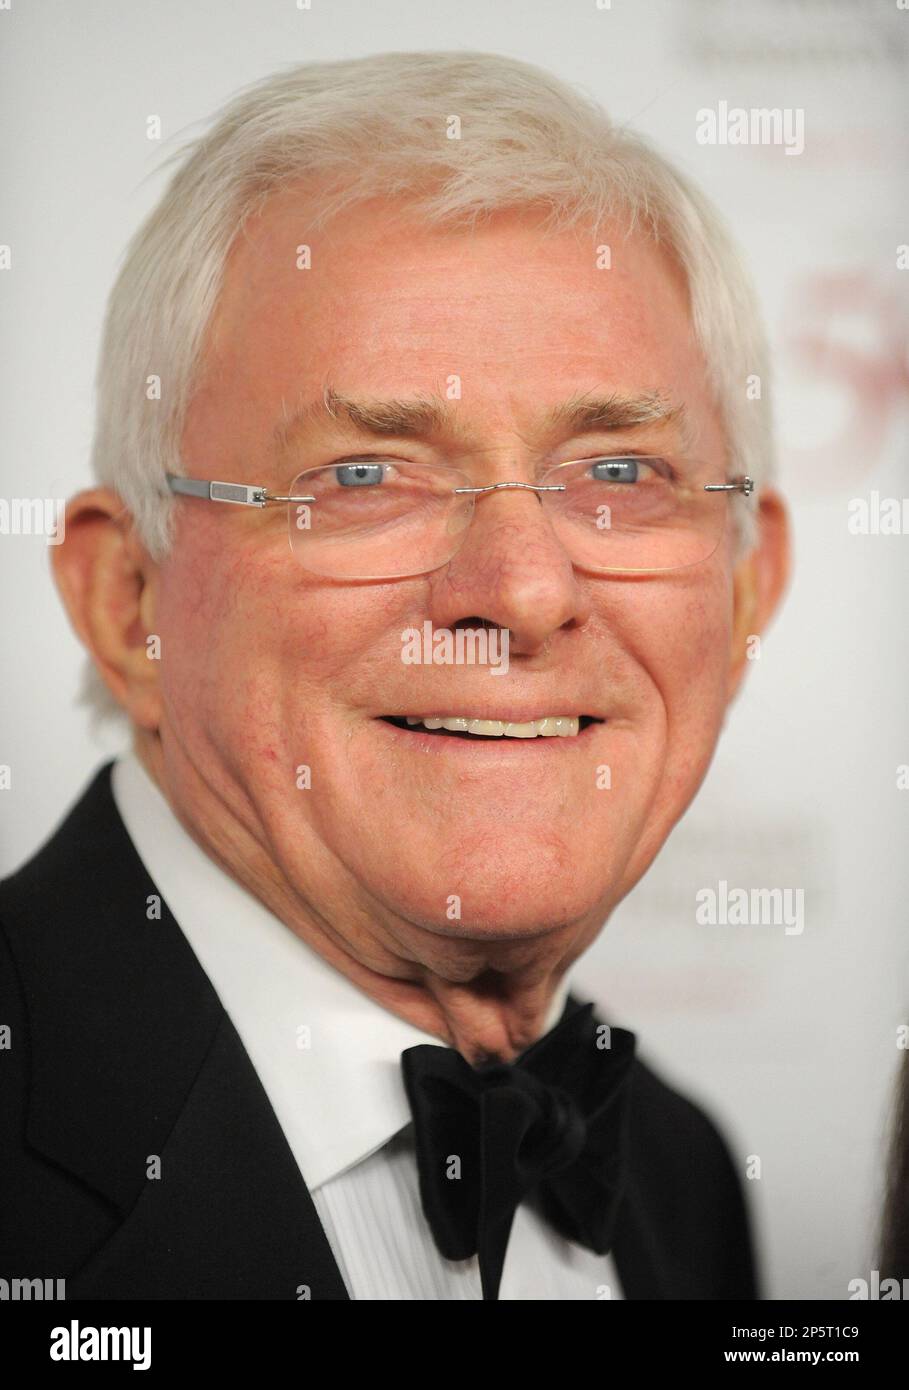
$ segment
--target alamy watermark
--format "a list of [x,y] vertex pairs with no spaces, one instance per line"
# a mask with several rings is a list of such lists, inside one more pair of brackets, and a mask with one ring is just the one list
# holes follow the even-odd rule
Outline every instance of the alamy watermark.
[[872,1268],[869,1279],[861,1277],[854,1278],[848,1282],[849,1300],[889,1301],[909,1299],[909,1278],[881,1277],[880,1271]]
[[506,675],[509,668],[509,630],[502,628],[483,628],[433,629],[431,621],[426,619],[420,628],[406,628],[401,635],[401,661],[407,665],[471,665],[490,666],[490,675]]
[[805,112],[803,108],[752,108],[730,107],[728,101],[720,100],[715,108],[700,108],[696,114],[696,141],[702,145],[784,145],[786,156],[801,155],[805,149]]
[[47,1301],[66,1300],[65,1279],[61,1278],[0,1278],[0,1301]]
[[56,1361],[120,1361],[131,1362],[134,1370],[148,1370],[151,1364],[151,1326],[124,1326],[120,1327],[84,1325],[73,1319],[68,1326],[55,1326],[50,1333],[50,1359]]
[[877,490],[872,490],[867,498],[858,497],[849,499],[847,529],[851,535],[909,535],[909,498],[882,497]]
[[0,536],[20,535],[45,537],[49,545],[57,545],[63,542],[65,533],[65,498],[0,498]]
[[804,929],[804,889],[776,888],[729,888],[727,880],[720,879],[716,888],[701,888],[696,894],[696,909],[695,918],[698,925],[765,926],[784,926],[786,935],[800,935]]

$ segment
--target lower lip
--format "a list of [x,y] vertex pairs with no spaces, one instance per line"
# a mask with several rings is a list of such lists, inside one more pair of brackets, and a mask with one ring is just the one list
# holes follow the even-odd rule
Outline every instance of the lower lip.
[[373,721],[400,744],[422,754],[464,757],[487,757],[492,754],[509,757],[520,756],[564,756],[573,749],[586,748],[591,735],[606,726],[606,721],[590,724],[575,736],[538,736],[531,738],[519,738],[503,736],[478,737],[467,739],[436,733],[414,726],[406,730],[378,718]]

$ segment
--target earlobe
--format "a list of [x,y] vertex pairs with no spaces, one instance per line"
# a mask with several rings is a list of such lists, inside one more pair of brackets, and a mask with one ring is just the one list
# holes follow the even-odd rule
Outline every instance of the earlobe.
[[146,728],[157,728],[159,707],[157,663],[149,658],[146,640],[154,624],[156,567],[134,535],[131,519],[117,494],[108,489],[94,489],[77,494],[67,506],[64,543],[54,548],[53,565],[55,579],[73,626],[114,697],[135,722]]

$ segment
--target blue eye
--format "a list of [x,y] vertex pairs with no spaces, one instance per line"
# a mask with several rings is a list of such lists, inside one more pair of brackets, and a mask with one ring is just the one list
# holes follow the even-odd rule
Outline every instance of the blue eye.
[[353,463],[338,466],[334,469],[337,482],[342,486],[347,487],[370,485],[381,482],[384,471],[384,465],[380,463]]
[[600,460],[591,466],[591,476],[598,480],[620,483],[635,483],[638,479],[638,461],[634,458],[616,458]]

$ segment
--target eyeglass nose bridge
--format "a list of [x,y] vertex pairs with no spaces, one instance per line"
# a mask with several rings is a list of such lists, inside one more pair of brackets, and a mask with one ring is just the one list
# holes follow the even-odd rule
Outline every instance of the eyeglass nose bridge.
[[537,492],[565,491],[566,484],[540,485],[535,485],[520,481],[503,481],[481,487],[460,487],[453,490],[456,494],[464,494],[479,495],[502,489],[518,489],[529,490]]

